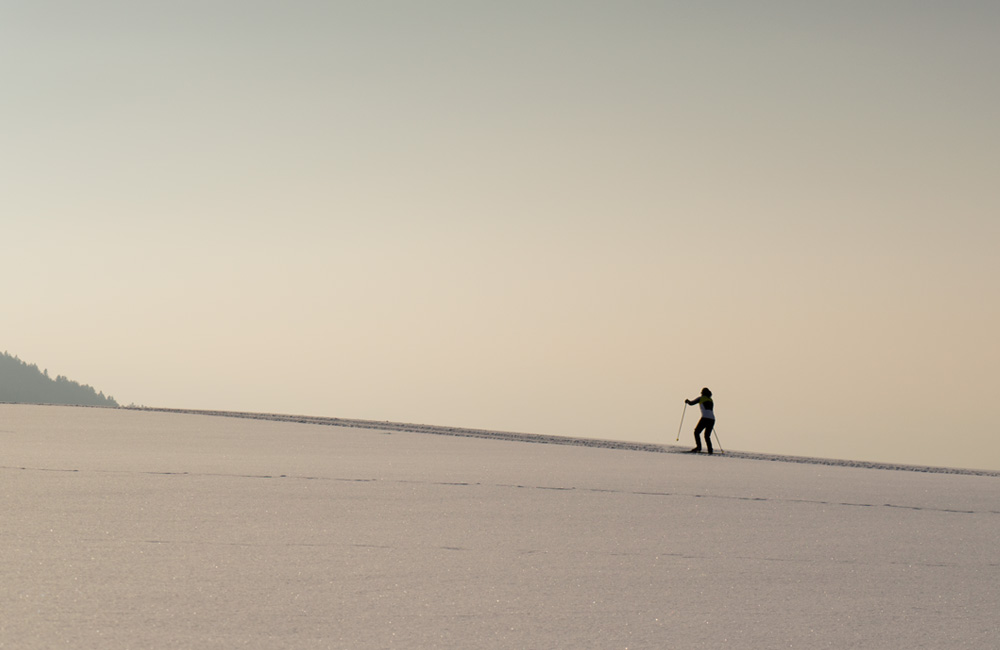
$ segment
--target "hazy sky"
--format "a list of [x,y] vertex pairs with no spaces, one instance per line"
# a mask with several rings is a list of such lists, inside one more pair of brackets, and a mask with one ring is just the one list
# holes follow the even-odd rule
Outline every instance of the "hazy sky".
[[[597,2],[583,1],[427,2],[0,0],[0,205],[3,212],[3,308],[0,349],[113,395],[123,404],[281,412],[673,443],[684,404],[706,384],[715,392],[722,445],[731,449],[1000,469],[1000,294],[1000,193],[1000,4],[993,2]],[[689,444],[697,414],[689,408],[681,441]]]

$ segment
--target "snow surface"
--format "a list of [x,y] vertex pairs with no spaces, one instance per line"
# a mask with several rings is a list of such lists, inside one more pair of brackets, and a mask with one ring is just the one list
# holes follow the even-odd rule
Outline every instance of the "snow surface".
[[455,430],[447,437],[409,424],[351,429],[343,425],[132,410],[2,405],[0,409],[0,483],[5,507],[0,532],[0,647],[29,648],[878,648],[995,648],[1000,637],[1000,477],[850,466],[829,461],[656,453],[674,448],[593,443],[531,444],[517,435]]

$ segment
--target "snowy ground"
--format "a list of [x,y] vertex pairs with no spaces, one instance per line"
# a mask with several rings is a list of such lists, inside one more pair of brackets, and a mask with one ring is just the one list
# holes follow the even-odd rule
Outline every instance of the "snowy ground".
[[0,648],[673,648],[994,648],[1000,635],[1000,477],[662,453],[639,446],[635,449],[435,435],[393,428],[371,429],[158,412],[2,405],[0,415],[0,491],[5,508],[0,530]]

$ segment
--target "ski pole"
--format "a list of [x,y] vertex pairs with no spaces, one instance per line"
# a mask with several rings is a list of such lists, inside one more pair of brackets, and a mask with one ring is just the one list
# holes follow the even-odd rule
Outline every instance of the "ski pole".
[[714,433],[719,447],[720,453],[725,453],[718,435],[716,427],[713,427],[713,433]]
[[682,412],[682,418],[681,418],[678,430],[676,441],[679,441],[679,437],[683,426],[684,417],[686,413],[687,403],[685,402],[684,410]]

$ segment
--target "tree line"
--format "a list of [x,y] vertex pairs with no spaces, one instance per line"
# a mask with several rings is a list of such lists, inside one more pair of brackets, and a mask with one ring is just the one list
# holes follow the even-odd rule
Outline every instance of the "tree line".
[[5,351],[0,357],[0,402],[92,406],[119,406],[113,397],[107,396],[88,385],[82,385],[61,375],[53,379],[48,374],[48,370],[40,371],[36,364],[28,364]]

